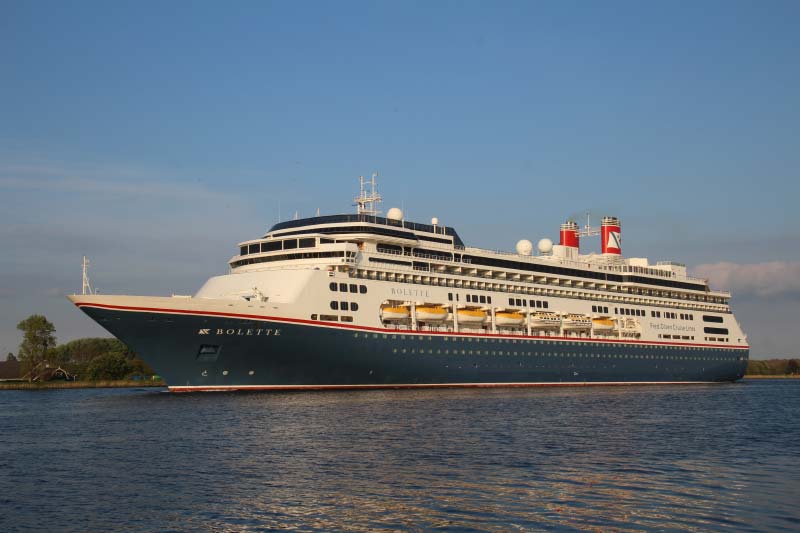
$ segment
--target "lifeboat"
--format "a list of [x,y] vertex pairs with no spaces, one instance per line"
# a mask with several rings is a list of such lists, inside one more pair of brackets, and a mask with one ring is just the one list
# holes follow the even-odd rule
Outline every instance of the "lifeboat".
[[440,306],[419,306],[415,308],[416,315],[416,319],[421,322],[438,322],[443,321],[447,318],[448,312],[446,309]]
[[410,315],[409,308],[402,306],[382,306],[381,309],[381,316],[382,320],[390,321],[403,320],[408,319]]
[[484,322],[486,318],[486,312],[481,310],[475,309],[458,309],[457,314],[458,322],[461,324],[480,324]]
[[565,331],[568,330],[574,331],[575,330],[586,330],[592,328],[592,321],[587,315],[570,313],[564,316],[562,322],[562,327]]
[[524,320],[524,315],[518,312],[495,312],[495,321],[497,326],[518,326],[523,324]]
[[530,318],[531,328],[536,329],[559,328],[561,324],[561,318],[557,313],[544,311],[539,311],[531,313]]
[[614,320],[609,317],[597,317],[592,319],[592,326],[595,332],[609,332],[615,330],[615,324]]

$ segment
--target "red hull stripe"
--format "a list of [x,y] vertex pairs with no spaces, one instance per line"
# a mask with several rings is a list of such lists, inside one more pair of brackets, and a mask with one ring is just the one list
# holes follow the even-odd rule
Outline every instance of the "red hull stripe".
[[240,390],[291,391],[351,390],[380,390],[403,389],[430,389],[481,388],[519,388],[542,387],[617,386],[664,385],[682,385],[715,384],[719,382],[706,382],[698,381],[684,382],[676,381],[674,382],[562,382],[558,383],[548,382],[526,383],[467,383],[423,384],[375,384],[353,385],[261,385],[175,386],[168,387],[171,392],[219,392]]
[[543,336],[511,335],[484,333],[443,332],[394,330],[364,326],[349,325],[331,322],[315,321],[303,319],[213,311],[201,311],[125,306],[106,304],[75,302],[76,307],[90,307],[137,312],[152,312],[166,314],[180,314],[198,316],[217,316],[250,319],[283,323],[292,323],[331,328],[374,332],[386,334],[455,336],[462,337],[492,337],[497,338],[559,340],[574,342],[594,342],[616,344],[665,345],[682,347],[686,346],[737,349],[750,349],[747,345],[726,346],[720,345],[689,343],[674,343],[654,341],[636,341],[624,339],[610,339]]

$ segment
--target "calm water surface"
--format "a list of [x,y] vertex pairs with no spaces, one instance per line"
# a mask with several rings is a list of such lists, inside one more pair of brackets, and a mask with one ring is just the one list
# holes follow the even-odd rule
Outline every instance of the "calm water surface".
[[302,531],[538,531],[547,530],[800,531],[800,380],[716,385],[541,389],[447,390],[177,395],[146,389],[27,391],[0,391],[0,531],[264,531],[287,528]]

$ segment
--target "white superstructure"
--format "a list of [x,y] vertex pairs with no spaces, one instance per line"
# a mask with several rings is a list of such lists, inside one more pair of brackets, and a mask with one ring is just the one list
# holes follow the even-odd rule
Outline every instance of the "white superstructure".
[[[240,243],[239,253],[229,260],[230,273],[212,278],[196,293],[195,298],[228,301],[232,307],[262,306],[294,319],[396,330],[478,333],[587,339],[620,339],[669,344],[740,348],[748,342],[729,308],[730,293],[710,289],[707,280],[690,277],[684,265],[666,260],[652,264],[645,258],[624,258],[621,253],[621,223],[616,217],[604,217],[600,230],[587,226],[582,230],[572,220],[562,225],[559,245],[542,238],[534,255],[531,241],[519,241],[515,253],[466,247],[453,228],[441,226],[435,217],[430,225],[405,221],[399,208],[389,209],[386,219],[378,216],[376,205],[382,199],[375,191],[374,174],[368,192],[361,178],[361,194],[355,199],[357,214],[316,217],[279,223],[262,237]],[[578,238],[598,234],[602,236],[601,253],[580,254]]]

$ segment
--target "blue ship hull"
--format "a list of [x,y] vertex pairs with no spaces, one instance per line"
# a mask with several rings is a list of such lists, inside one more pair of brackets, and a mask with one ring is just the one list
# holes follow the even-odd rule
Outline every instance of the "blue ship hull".
[[474,335],[386,330],[286,319],[257,319],[252,317],[137,311],[82,305],[82,310],[135,351],[162,376],[172,390],[247,389],[293,389],[466,386],[519,386],[557,384],[615,384],[736,381],[744,376],[749,355],[747,348],[730,348],[631,341],[495,335]]

